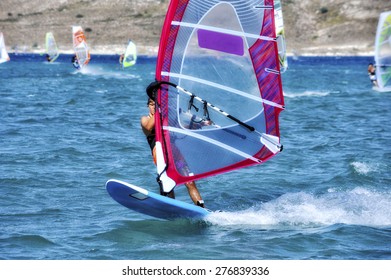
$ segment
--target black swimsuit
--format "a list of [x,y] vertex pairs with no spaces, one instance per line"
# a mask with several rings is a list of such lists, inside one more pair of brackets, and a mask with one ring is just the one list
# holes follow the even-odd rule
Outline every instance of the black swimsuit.
[[151,132],[147,137],[147,140],[149,145],[151,149],[152,152],[156,144],[156,139],[155,128],[153,128]]

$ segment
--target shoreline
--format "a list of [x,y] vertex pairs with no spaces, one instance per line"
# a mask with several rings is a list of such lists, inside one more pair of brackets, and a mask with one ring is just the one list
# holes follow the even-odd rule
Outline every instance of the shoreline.
[[[291,50],[286,53],[288,57],[312,56],[316,56],[320,57],[325,56],[357,56],[361,57],[374,56],[374,51],[360,49],[355,46],[331,46],[322,48],[316,47],[306,48],[295,50]],[[113,45],[111,46],[96,46],[90,47],[90,51],[91,55],[119,55],[124,52],[125,48],[123,46]],[[158,52],[158,46],[137,46],[137,51],[139,56],[157,57]],[[46,50],[42,48],[30,49],[22,49],[18,51],[14,49],[8,52],[11,54],[44,54]],[[60,50],[60,54],[74,54],[73,49]]]

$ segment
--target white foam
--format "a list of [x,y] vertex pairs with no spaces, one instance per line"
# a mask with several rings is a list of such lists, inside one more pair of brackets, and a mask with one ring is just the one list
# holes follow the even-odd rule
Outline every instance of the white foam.
[[119,68],[114,70],[108,70],[101,67],[92,65],[88,65],[80,70],[76,70],[76,73],[80,73],[84,75],[102,77],[106,79],[116,78],[117,79],[129,79],[140,78],[140,76],[138,75],[133,74],[120,69]]
[[207,217],[207,221],[213,224],[222,225],[273,226],[298,226],[303,227],[324,226],[342,223],[345,224],[375,226],[391,226],[391,192],[377,192],[364,188],[359,187],[348,191],[329,190],[329,192],[320,195],[316,195],[303,192],[285,194],[273,200],[248,209],[244,211],[232,212],[220,212],[211,214]]
[[351,164],[356,172],[363,175],[367,174],[376,170],[376,167],[371,165],[371,164],[366,163],[362,162],[353,162]]
[[301,93],[290,93],[284,92],[284,97],[291,98],[309,97],[315,96],[316,97],[322,97],[327,96],[331,93],[330,92],[318,91],[305,91]]

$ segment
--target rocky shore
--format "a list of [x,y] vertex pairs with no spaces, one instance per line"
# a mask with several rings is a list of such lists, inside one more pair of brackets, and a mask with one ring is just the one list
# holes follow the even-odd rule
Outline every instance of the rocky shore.
[[[51,1],[31,0],[27,1],[17,0],[0,0],[0,31],[4,33],[7,49],[11,52],[43,52],[45,34],[49,31],[53,32],[62,53],[72,53],[71,25],[81,25],[86,33],[87,41],[91,48],[92,53],[118,54],[123,52],[128,39],[132,39],[137,45],[139,53],[146,55],[157,55],[161,30],[169,0],[65,0]],[[282,4],[287,42],[287,50],[290,55],[373,55],[374,41],[379,14],[384,11],[391,10],[391,1],[375,0],[370,1],[362,0],[347,1],[343,0],[281,0]]]

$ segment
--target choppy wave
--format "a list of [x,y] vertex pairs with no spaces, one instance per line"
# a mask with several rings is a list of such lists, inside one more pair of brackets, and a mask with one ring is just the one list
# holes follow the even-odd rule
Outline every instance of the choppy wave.
[[335,189],[330,189],[328,193],[317,195],[305,192],[291,193],[285,194],[276,199],[246,210],[237,212],[216,212],[207,217],[207,221],[218,225],[253,225],[276,226],[324,226],[336,224],[363,225],[364,226],[385,227],[391,225],[391,192],[377,192],[363,188],[358,187],[348,191],[339,191]]
[[15,236],[10,237],[1,239],[0,240],[1,241],[18,244],[19,246],[23,244],[34,247],[43,247],[48,246],[56,244],[55,243],[44,237],[40,235],[36,235],[28,234],[27,235],[23,235]]

